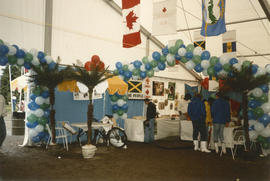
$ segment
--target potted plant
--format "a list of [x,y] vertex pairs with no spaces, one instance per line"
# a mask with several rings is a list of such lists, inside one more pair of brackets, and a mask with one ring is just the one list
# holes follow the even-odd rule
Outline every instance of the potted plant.
[[88,88],[89,100],[87,115],[87,124],[88,128],[87,137],[87,144],[82,147],[82,150],[84,158],[89,158],[93,157],[95,152],[96,148],[95,146],[91,144],[91,139],[92,131],[91,131],[93,116],[93,110],[92,95],[94,87],[100,83],[113,76],[113,75],[109,73],[108,66],[105,70],[105,66],[104,64],[97,55],[93,55],[95,56],[92,56],[91,61],[86,62],[83,69],[83,67],[75,66],[74,64],[75,70],[71,71],[69,75],[71,79],[75,80],[83,84]]

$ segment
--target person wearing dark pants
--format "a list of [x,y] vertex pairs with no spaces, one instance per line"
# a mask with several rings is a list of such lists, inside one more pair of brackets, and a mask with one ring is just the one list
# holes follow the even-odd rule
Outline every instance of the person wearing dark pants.
[[[205,121],[206,115],[205,106],[203,102],[201,100],[201,95],[199,94],[197,94],[191,101],[188,105],[188,114],[190,117],[192,121],[193,129],[193,135],[194,151],[199,150],[203,152],[209,153],[211,151],[207,149],[207,138]],[[201,140],[200,149],[199,147],[198,136],[199,132],[201,136],[200,139]]]
[[150,99],[145,99],[144,101],[147,106],[146,117],[146,121],[144,123],[144,134],[145,132],[144,138],[144,142],[149,143],[154,142],[154,131],[155,127],[154,126],[156,114],[156,105],[149,100]]
[[4,116],[6,116],[5,103],[5,99],[1,94],[0,97],[0,147],[1,147],[6,137],[6,127],[4,119]]

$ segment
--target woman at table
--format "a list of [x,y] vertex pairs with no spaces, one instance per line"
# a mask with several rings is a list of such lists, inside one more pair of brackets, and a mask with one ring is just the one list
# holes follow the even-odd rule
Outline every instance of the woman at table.
[[144,142],[149,143],[154,142],[154,126],[156,114],[156,105],[150,101],[150,100],[146,98],[144,101],[147,106],[146,117],[146,121],[144,123],[144,134],[145,132],[144,138]]
[[223,134],[225,125],[229,125],[228,124],[230,120],[230,106],[228,101],[224,99],[224,98],[219,92],[216,94],[216,98],[217,98],[213,103],[211,107],[211,113],[213,120],[213,124],[214,132],[213,137],[214,135],[214,140],[215,150],[217,154],[219,152],[218,141],[219,139],[222,144],[222,150],[223,154],[226,154],[226,147],[224,141],[224,136]]
[[193,131],[193,135],[194,151],[199,150],[198,134],[200,133],[201,139],[200,150],[207,153],[211,152],[211,151],[207,149],[207,141],[206,126],[205,121],[206,115],[205,106],[203,102],[201,100],[201,96],[202,95],[198,94],[193,98],[192,98],[190,103],[188,105],[188,114],[190,117],[192,121]]

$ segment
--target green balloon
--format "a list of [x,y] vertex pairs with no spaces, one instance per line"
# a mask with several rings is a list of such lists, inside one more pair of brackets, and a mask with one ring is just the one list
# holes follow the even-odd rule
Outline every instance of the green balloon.
[[179,48],[181,48],[179,47],[183,45],[183,41],[180,39],[175,42],[175,47]]
[[24,58],[25,62],[29,62],[30,63],[33,59],[33,58],[32,54],[28,53],[27,52]]
[[188,44],[186,48],[187,52],[193,52],[194,48],[194,45],[193,44],[189,44],[189,46]]
[[44,125],[46,125],[47,121],[47,118],[43,117],[39,117],[41,118],[37,118],[39,119],[37,120],[39,124]]
[[171,62],[167,62],[168,66],[172,66],[171,67],[175,65],[175,60]]
[[186,63],[188,62],[187,58],[183,56],[181,59],[181,62]]
[[256,100],[253,96],[249,96],[248,99],[248,101]]
[[13,54],[12,56],[8,56],[8,60],[9,64],[13,65],[17,63],[17,59]]
[[223,69],[228,72],[231,70],[231,65],[228,63],[227,63],[223,65]]
[[128,99],[128,95],[123,95],[122,99],[125,101],[129,100]]
[[117,113],[118,110],[112,110],[113,113]]
[[132,75],[136,76],[140,74],[140,70],[139,69],[135,69],[132,71]]
[[116,68],[113,72],[114,75],[119,75],[119,72]]
[[266,94],[262,94],[261,98],[260,96],[258,100],[262,103],[264,103],[268,102],[268,96]]
[[3,45],[4,44],[3,40],[0,39],[0,45]]
[[262,142],[262,146],[264,149],[268,149],[269,147],[269,143],[268,142],[264,142],[263,144]]
[[169,48],[169,53],[173,54],[174,55],[177,53],[178,49],[176,46],[173,46]]
[[218,57],[214,56],[213,55],[210,59],[210,65],[213,66],[217,63],[219,62],[219,61]]
[[122,109],[119,109],[117,112],[118,115],[121,116],[125,113],[124,112]]
[[128,65],[123,65],[123,68],[122,68],[124,71],[128,71],[129,69],[128,70]]
[[208,75],[209,75],[213,76],[215,73],[214,66],[213,68],[212,66],[208,68],[207,71]]
[[118,98],[115,94],[111,96],[111,100],[112,102],[116,102],[118,99]]
[[38,117],[33,114],[30,114],[27,118],[28,121],[32,123],[38,120]]
[[150,70],[148,71],[147,72],[147,76],[149,77],[153,77],[154,75],[154,70]]
[[248,68],[251,64],[251,62],[249,61],[244,61],[242,64],[242,68]]
[[257,118],[261,117],[264,113],[263,109],[259,107],[258,107],[254,109],[253,112]]
[[192,60],[196,65],[200,63],[201,63],[201,57],[198,55],[194,55],[192,59]]
[[40,108],[44,110],[50,107],[50,104],[43,103],[41,106],[40,104]]
[[38,96],[38,94],[39,96],[41,92],[41,88],[40,87],[36,87],[33,89],[33,93]]
[[166,61],[166,57],[163,55],[161,55],[160,59],[160,63],[161,62],[165,63]]
[[258,134],[257,141],[260,143],[264,142],[265,138],[263,136],[259,135]]
[[149,63],[148,57],[146,55],[144,58],[143,56],[142,62],[145,64]]
[[154,60],[153,59],[150,63],[151,67],[154,68],[158,65],[158,62]]

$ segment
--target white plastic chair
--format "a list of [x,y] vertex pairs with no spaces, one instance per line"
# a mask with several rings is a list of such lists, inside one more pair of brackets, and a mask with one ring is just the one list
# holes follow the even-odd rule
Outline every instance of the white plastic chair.
[[[56,122],[56,129],[66,128],[64,127],[65,124],[70,125],[69,121],[63,121],[61,122]],[[66,130],[67,138],[71,137],[70,138],[69,140],[68,138],[70,145],[73,141],[73,138],[71,132],[70,132],[66,129],[65,132]]]
[[[59,127],[54,128],[56,129],[56,134],[55,138],[57,142],[58,139],[62,139],[62,141],[64,148],[66,148],[68,152],[68,142],[66,130],[62,127],[63,128]],[[47,142],[46,149],[48,149],[48,145],[51,143],[52,139],[52,133],[50,128],[48,124],[46,124],[46,128],[47,128],[49,134],[49,138]]]

